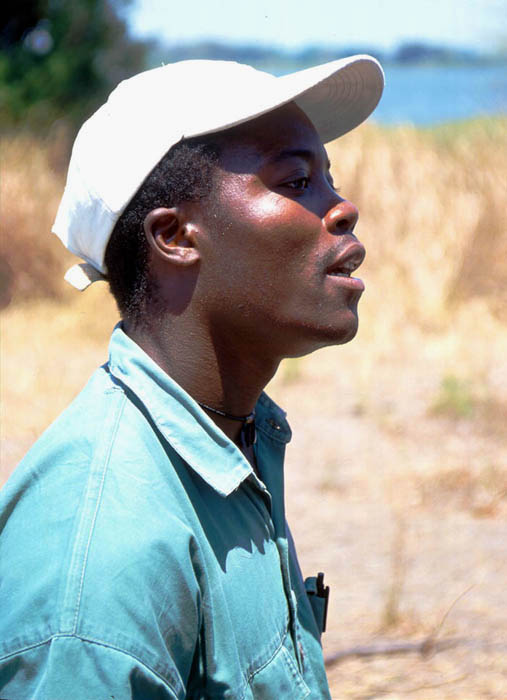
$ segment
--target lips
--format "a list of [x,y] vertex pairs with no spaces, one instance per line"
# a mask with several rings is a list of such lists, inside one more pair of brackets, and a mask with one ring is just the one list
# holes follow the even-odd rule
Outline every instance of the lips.
[[365,249],[363,245],[356,241],[347,246],[335,259],[331,265],[327,268],[326,273],[329,276],[344,277],[350,278],[352,273],[360,266],[364,259],[365,255]]

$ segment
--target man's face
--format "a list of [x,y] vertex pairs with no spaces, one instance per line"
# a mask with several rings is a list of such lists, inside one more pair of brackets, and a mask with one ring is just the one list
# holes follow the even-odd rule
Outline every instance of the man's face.
[[210,202],[192,205],[201,233],[200,247],[201,263],[196,291],[202,309],[218,342],[222,339],[252,345],[258,352],[283,357],[303,355],[325,345],[343,343],[352,339],[357,330],[357,304],[363,289],[363,282],[349,275],[364,259],[364,249],[353,234],[358,212],[353,205],[339,197],[333,186],[326,152],[311,122],[296,105],[291,104],[222,134],[220,165]]

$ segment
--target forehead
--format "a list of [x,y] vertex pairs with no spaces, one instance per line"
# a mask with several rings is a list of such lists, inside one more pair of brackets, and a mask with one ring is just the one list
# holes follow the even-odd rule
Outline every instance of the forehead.
[[289,103],[271,112],[220,134],[220,164],[225,170],[240,172],[255,169],[267,161],[280,162],[297,154],[308,159],[328,161],[326,152],[315,127],[303,111],[295,103]]

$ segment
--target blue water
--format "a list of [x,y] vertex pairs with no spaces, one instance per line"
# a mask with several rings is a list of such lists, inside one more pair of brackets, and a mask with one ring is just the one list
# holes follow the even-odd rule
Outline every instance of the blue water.
[[[372,117],[378,123],[388,125],[411,123],[417,126],[430,126],[452,121],[490,115],[507,114],[507,61],[503,65],[417,66],[384,65],[386,84],[382,98]],[[266,64],[258,67],[274,74],[279,75],[301,69],[302,65],[286,66],[281,71],[278,66]]]
[[382,99],[373,116],[374,120],[382,124],[412,123],[419,126],[428,126],[455,120],[471,118],[484,115],[507,114],[507,65],[497,66],[456,66],[452,67],[440,66],[415,66],[411,67],[385,66],[386,86]]

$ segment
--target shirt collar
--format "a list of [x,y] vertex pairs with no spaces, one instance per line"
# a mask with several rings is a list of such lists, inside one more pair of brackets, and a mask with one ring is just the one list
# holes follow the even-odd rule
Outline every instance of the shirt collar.
[[[130,389],[142,402],[160,432],[184,461],[221,495],[227,496],[240,486],[242,481],[253,473],[252,467],[239,449],[218,427],[190,395],[186,392],[168,375],[123,331],[119,323],[113,331],[109,348],[109,368],[112,375]],[[263,392],[256,406],[256,426],[271,438],[283,443],[289,442],[291,435],[290,429],[285,419],[285,413]]]

